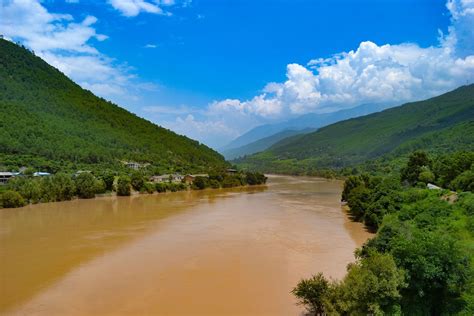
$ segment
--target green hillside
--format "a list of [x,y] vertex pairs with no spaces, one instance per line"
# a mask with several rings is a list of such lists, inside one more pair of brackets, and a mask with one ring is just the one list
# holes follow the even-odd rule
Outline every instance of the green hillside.
[[461,87],[451,92],[424,101],[409,103],[377,113],[332,124],[312,133],[290,137],[278,142],[265,151],[237,161],[240,166],[251,169],[257,169],[268,172],[296,173],[328,168],[341,168],[355,165],[382,157],[391,159],[399,157],[419,148],[431,152],[447,152],[457,150],[474,150],[474,85]]
[[27,165],[52,169],[72,168],[76,166],[119,165],[121,160],[131,160],[143,163],[149,163],[162,169],[205,170],[226,164],[222,156],[208,147],[186,137],[178,135],[137,116],[110,102],[98,97],[76,84],[59,71],[26,49],[8,41],[1,39],[0,47],[0,163],[4,168]]

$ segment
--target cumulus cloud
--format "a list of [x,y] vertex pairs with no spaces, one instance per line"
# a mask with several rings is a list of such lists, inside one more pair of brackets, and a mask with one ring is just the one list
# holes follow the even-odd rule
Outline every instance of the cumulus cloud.
[[[315,113],[330,112],[366,103],[386,103],[395,104],[428,98],[445,92],[464,84],[474,82],[474,0],[449,0],[446,5],[451,17],[451,24],[446,35],[440,32],[439,44],[431,47],[422,47],[413,43],[378,45],[370,41],[363,41],[355,50],[339,53],[327,58],[319,58],[309,61],[306,65],[292,64],[286,65],[286,82],[267,84],[260,94],[248,100],[224,100],[211,103],[208,107],[207,116],[203,117],[203,121],[193,124],[216,126],[227,123],[228,135],[240,134],[261,123],[311,112]],[[189,134],[216,146],[220,145],[207,130],[199,135],[198,131]],[[179,118],[175,127],[179,130],[187,130],[188,121]],[[245,115],[246,121],[233,119]]]
[[[163,10],[162,7],[168,7],[173,6],[177,4],[175,0],[156,0],[152,1],[142,0],[108,0],[109,4],[115,9],[119,11],[123,16],[130,17],[134,17],[138,15],[143,12],[144,13],[156,14],[169,16],[172,15],[171,13]],[[180,1],[183,7],[187,6],[192,2],[189,0]]]
[[103,41],[107,39],[106,35],[98,33],[94,27],[98,20],[93,16],[87,16],[81,21],[76,21],[70,14],[51,13],[43,6],[39,0],[0,0],[1,10],[0,33],[15,40],[19,40],[25,45],[35,51],[35,53],[70,77],[80,85],[103,97],[112,97],[120,95],[128,95],[130,88],[136,87],[131,81],[136,78],[131,73],[129,68],[122,65],[117,65],[114,60],[100,53],[91,43],[95,41]]

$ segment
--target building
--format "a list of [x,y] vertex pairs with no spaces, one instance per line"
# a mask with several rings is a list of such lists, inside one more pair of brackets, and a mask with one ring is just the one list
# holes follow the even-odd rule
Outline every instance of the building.
[[192,175],[190,174],[186,174],[188,175],[184,176],[182,181],[188,184],[192,184],[193,183],[195,178],[198,177],[203,177],[207,178],[208,176],[208,174],[196,174]]
[[164,174],[166,175],[152,176],[150,179],[150,181],[155,182],[182,182],[184,178],[184,176],[180,174]]
[[129,162],[125,163],[126,167],[136,170],[137,170],[142,166],[139,163],[135,162]]
[[238,172],[238,170],[230,168],[226,169],[226,172],[229,174],[234,174]]
[[38,177],[52,176],[51,175],[51,174],[47,172],[37,172],[33,173],[33,176]]
[[11,172],[0,172],[0,185],[3,185],[7,183],[10,179],[14,177],[14,174]]

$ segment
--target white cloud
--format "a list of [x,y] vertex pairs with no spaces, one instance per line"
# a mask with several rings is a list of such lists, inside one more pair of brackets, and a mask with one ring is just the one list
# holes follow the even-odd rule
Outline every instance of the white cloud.
[[[451,23],[447,34],[441,34],[438,45],[424,48],[412,43],[378,45],[370,41],[361,42],[357,49],[336,54],[331,57],[311,60],[307,65],[292,64],[286,65],[286,82],[267,84],[260,94],[248,100],[225,100],[213,102],[208,106],[207,115],[198,123],[195,118],[191,123],[185,120],[177,121],[175,128],[179,130],[187,130],[186,124],[217,126],[224,122],[228,130],[226,135],[239,134],[262,123],[311,112],[319,113],[330,112],[366,103],[399,103],[428,98],[445,92],[464,84],[474,82],[474,0],[449,0],[446,5],[451,15]],[[222,135],[214,136],[208,132],[204,133],[191,131],[187,134],[216,146],[222,145],[215,137],[222,139]],[[246,120],[234,119],[244,116]]]
[[148,2],[143,0],[109,0],[109,3],[117,10],[121,12],[124,16],[131,17],[136,16],[140,13],[143,12],[157,14],[164,14],[164,12],[157,4]]
[[[172,15],[171,13],[163,10],[162,7],[169,7],[173,6],[177,4],[175,0],[156,0],[152,1],[144,0],[108,0],[109,4],[123,15],[127,17],[134,17],[138,15],[143,12],[144,13],[163,15],[169,16]],[[190,5],[191,1],[189,0],[181,0],[182,6],[185,7]]]
[[147,44],[143,47],[146,48],[156,48],[159,47],[155,44]]
[[115,96],[129,96],[130,89],[134,89],[143,83],[133,81],[137,78],[130,73],[130,68],[119,65],[112,59],[99,52],[91,42],[96,41],[103,41],[107,39],[106,35],[98,33],[94,26],[99,21],[93,16],[86,16],[82,21],[76,22],[72,16],[68,14],[51,13],[37,0],[0,0],[1,10],[0,33],[15,40],[19,40],[28,47],[34,50],[36,54],[60,70],[82,86],[101,96],[111,98]]

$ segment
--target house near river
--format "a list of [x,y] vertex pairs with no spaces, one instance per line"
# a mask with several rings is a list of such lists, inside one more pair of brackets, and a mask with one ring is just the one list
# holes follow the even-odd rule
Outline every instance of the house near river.
[[208,174],[192,174],[194,175],[189,174],[185,175],[177,174],[166,174],[162,175],[157,175],[153,176],[148,179],[152,182],[159,183],[168,183],[170,182],[175,183],[179,183],[183,182],[188,184],[192,184],[195,178],[198,177],[208,177]]

